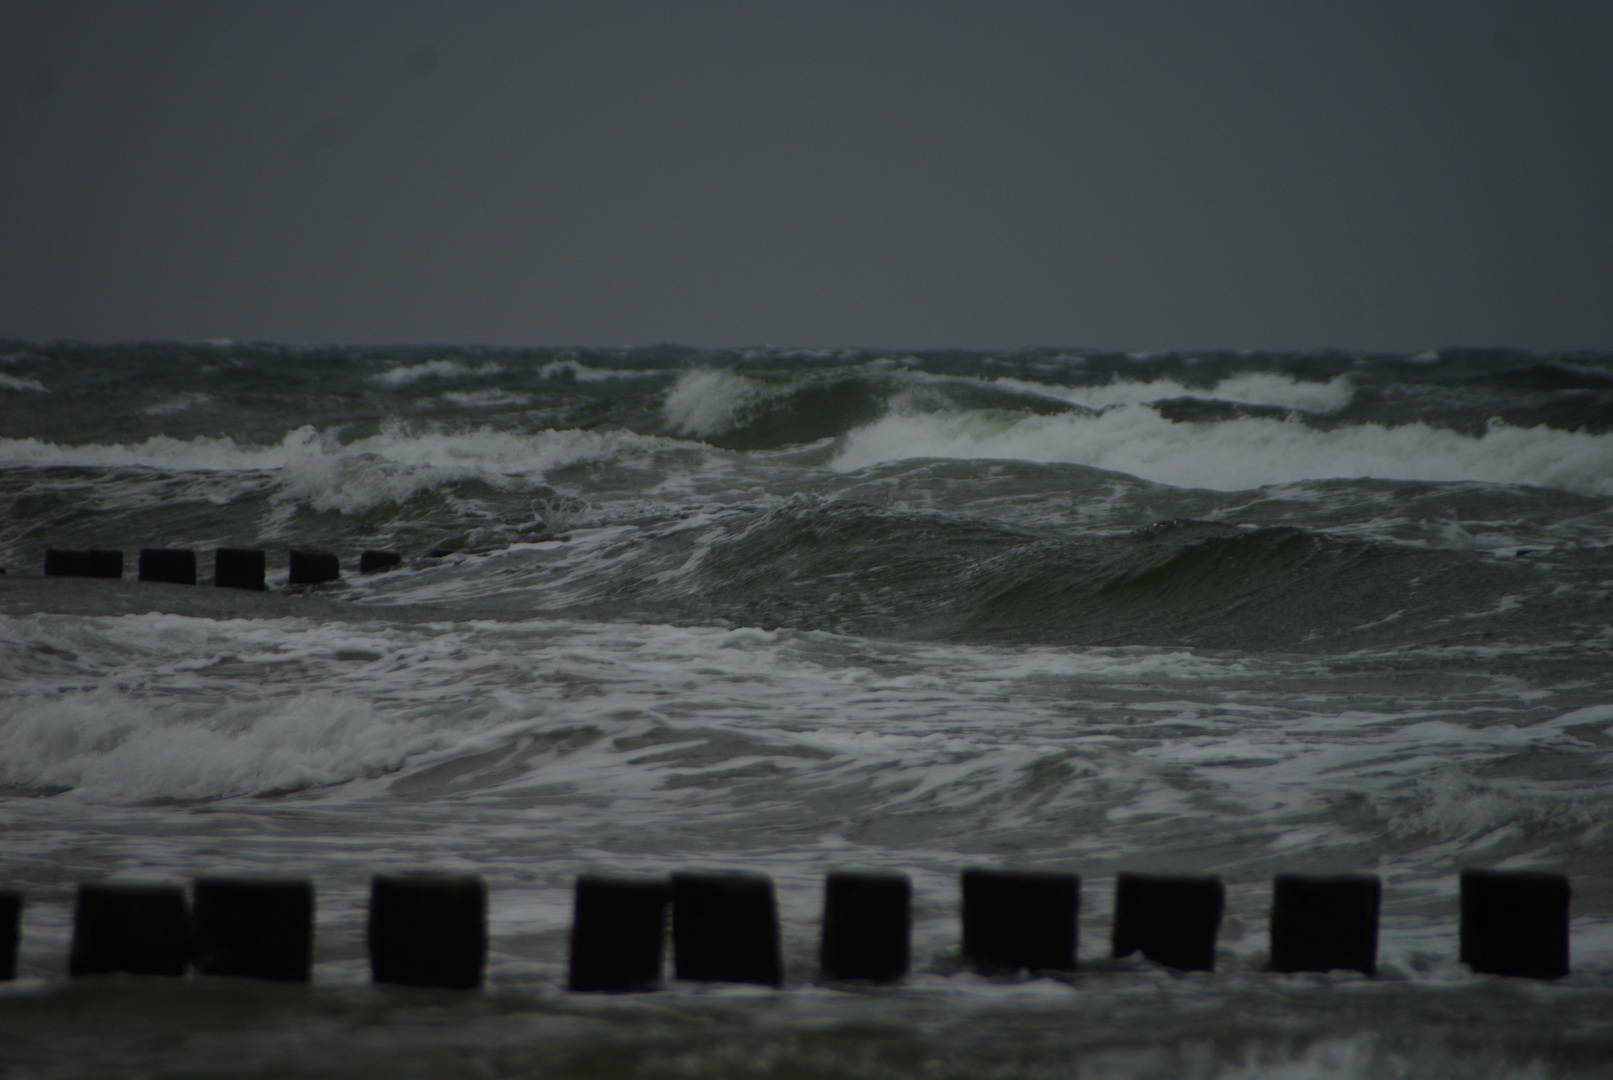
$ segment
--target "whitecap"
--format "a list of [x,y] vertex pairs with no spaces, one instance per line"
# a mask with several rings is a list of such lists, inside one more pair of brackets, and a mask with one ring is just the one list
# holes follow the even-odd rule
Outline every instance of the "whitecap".
[[598,382],[625,379],[652,378],[668,375],[665,371],[653,370],[597,368],[582,364],[573,359],[549,361],[537,373],[544,379],[568,379],[578,382]]
[[1188,386],[1167,378],[1145,382],[1120,380],[1090,387],[1066,387],[1009,379],[994,380],[999,385],[1010,387],[1021,392],[1053,397],[1096,410],[1119,405],[1139,404],[1177,398],[1190,398],[1289,408],[1318,413],[1332,413],[1349,404],[1355,393],[1355,384],[1347,373],[1323,382],[1297,379],[1287,375],[1263,372],[1248,372],[1226,377],[1208,388]]
[[503,369],[499,364],[491,362],[475,367],[452,360],[438,359],[412,365],[398,366],[370,377],[376,381],[395,387],[411,384],[425,378],[456,378],[468,376],[484,376],[502,373]]
[[0,373],[0,389],[27,392],[50,393],[49,389],[36,379]]
[[1478,438],[1420,423],[1392,427],[1368,423],[1322,430],[1298,422],[1248,417],[1211,424],[1172,423],[1150,407],[1132,404],[1112,408],[1100,414],[1013,417],[969,411],[887,416],[848,435],[830,466],[844,472],[891,461],[918,458],[1010,460],[1087,465],[1175,486],[1231,491],[1317,479],[1366,478],[1444,482],[1471,481],[1551,487],[1591,495],[1613,495],[1613,435],[1563,431],[1547,427],[1521,428],[1494,423]]

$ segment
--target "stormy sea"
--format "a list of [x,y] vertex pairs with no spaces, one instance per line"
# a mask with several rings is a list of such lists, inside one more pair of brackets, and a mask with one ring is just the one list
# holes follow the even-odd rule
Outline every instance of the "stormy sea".
[[[1613,1068],[1613,356],[1490,350],[1366,353],[397,348],[229,343],[102,345],[5,342],[0,351],[0,883],[25,895],[17,979],[0,985],[0,1076],[263,1077],[1592,1078]],[[776,884],[784,966],[783,988],[676,981],[653,993],[585,994],[566,990],[573,882],[581,872],[656,874],[695,869],[757,870]],[[318,889],[313,978],[305,985],[187,976],[67,977],[76,885],[88,881],[175,882],[216,874],[305,876]],[[372,874],[419,870],[476,873],[488,886],[488,969],[479,992],[371,985],[364,924]],[[959,872],[970,867],[1058,870],[1082,876],[1078,972],[1061,975],[976,974],[960,953]],[[1571,973],[1553,981],[1478,975],[1458,960],[1458,873],[1467,868],[1538,869],[1571,880]],[[1377,974],[1271,972],[1267,914],[1277,873],[1376,873],[1383,883]],[[826,984],[817,971],[824,874],[842,867],[902,871],[912,880],[912,972],[893,986]],[[1214,971],[1182,973],[1109,948],[1115,878],[1124,871],[1219,875],[1227,888]],[[143,547],[194,548],[202,575],[195,586],[136,581],[134,554]],[[44,576],[48,548],[124,550],[122,580]],[[266,592],[212,587],[216,547],[265,549]],[[289,585],[290,548],[335,552],[339,581]],[[393,570],[359,574],[367,549],[400,553]]]

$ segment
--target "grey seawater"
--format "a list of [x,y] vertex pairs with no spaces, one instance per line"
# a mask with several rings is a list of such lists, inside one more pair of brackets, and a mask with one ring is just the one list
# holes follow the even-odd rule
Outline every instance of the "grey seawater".
[[[410,1076],[1593,1077],[1613,1069],[1613,445],[1608,358],[1483,353],[1429,357],[749,354],[294,350],[271,346],[27,346],[9,347],[0,427],[0,884],[28,894],[19,980],[0,986],[0,1074],[11,1076]],[[661,872],[701,866],[764,870],[777,884],[787,969],[784,990],[672,983],[656,994],[594,996],[564,991],[572,881],[583,871]],[[75,884],[104,878],[181,881],[202,873],[305,874],[318,888],[315,976],[306,988],[225,979],[65,978]],[[370,986],[363,938],[369,876],[408,868],[476,871],[489,882],[491,937],[487,989],[471,994]],[[971,865],[1057,868],[1082,874],[1081,972],[1062,978],[982,978],[960,959],[957,872]],[[1551,984],[1474,975],[1456,961],[1456,872],[1466,865],[1559,869],[1573,880],[1572,974]],[[1267,972],[1266,912],[1273,873],[1374,871],[1385,883],[1378,977]],[[816,953],[823,873],[839,867],[900,868],[914,879],[914,974],[889,989],[818,984]],[[1122,869],[1220,873],[1229,889],[1215,972],[1184,975],[1107,953],[1113,878]],[[261,594],[133,581],[136,547],[263,545],[272,588]],[[38,577],[45,547],[95,545],[130,553],[123,582]],[[284,584],[289,546],[327,547],[343,557],[343,581],[311,588]],[[362,547],[399,549],[401,569],[362,578],[352,568]],[[114,408],[105,389],[114,376],[137,389]]]

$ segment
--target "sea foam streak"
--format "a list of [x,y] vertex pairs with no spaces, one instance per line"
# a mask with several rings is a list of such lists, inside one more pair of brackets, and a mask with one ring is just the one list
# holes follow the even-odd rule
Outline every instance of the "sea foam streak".
[[1547,428],[1517,428],[1495,425],[1478,438],[1418,423],[1394,427],[1368,424],[1321,430],[1298,422],[1246,417],[1209,424],[1170,422],[1149,406],[1123,404],[1096,416],[1059,415],[1011,418],[971,411],[890,415],[848,435],[831,465],[842,472],[910,458],[989,459],[1082,464],[1177,486],[1230,491],[1315,479],[1362,478],[1437,481],[1472,481],[1552,487],[1589,495],[1613,495],[1613,437]]

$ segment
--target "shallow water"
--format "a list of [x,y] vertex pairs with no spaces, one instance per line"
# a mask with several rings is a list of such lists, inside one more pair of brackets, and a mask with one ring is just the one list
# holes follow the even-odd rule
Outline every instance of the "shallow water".
[[[1114,355],[294,349],[274,346],[12,346],[0,368],[0,883],[27,893],[20,980],[0,989],[0,1065],[10,1076],[338,1074],[381,1066],[402,1075],[1071,1076],[1266,1077],[1601,1076],[1613,1065],[1613,416],[1613,359],[1514,353]],[[64,978],[75,883],[232,872],[306,874],[318,887],[315,983],[293,988],[204,979]],[[583,870],[658,872],[701,867],[756,868],[777,882],[786,964],[784,991],[674,984],[657,994],[599,998],[563,992],[572,880]],[[491,889],[488,990],[470,995],[369,987],[362,923],[371,873],[426,868],[476,871]],[[1054,868],[1082,874],[1081,972],[1066,979],[986,979],[961,970],[956,873],[970,864]],[[1456,871],[1470,865],[1566,871],[1573,882],[1572,975],[1551,985],[1473,975],[1456,962]],[[1370,870],[1385,882],[1379,976],[1276,976],[1264,970],[1271,875]],[[914,879],[914,973],[904,986],[870,991],[814,984],[823,873],[857,865],[905,870]],[[1219,873],[1229,889],[1215,974],[1182,975],[1107,954],[1113,875],[1121,869]],[[135,582],[135,549],[162,546],[225,545],[269,550],[269,593]],[[122,547],[126,581],[41,578],[44,549]],[[286,548],[338,552],[344,580],[315,588],[285,585]],[[361,578],[353,567],[365,547],[401,551],[401,569]]]

